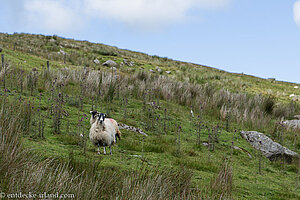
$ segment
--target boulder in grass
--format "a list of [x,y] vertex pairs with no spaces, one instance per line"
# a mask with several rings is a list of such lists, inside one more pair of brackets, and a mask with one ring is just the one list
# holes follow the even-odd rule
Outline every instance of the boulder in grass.
[[106,66],[113,67],[117,66],[117,63],[116,62],[111,60],[108,60],[101,65]]
[[296,152],[292,151],[278,143],[274,141],[262,133],[260,133],[256,131],[241,131],[240,133],[242,137],[248,141],[254,148],[260,151],[266,157],[272,161],[280,159],[285,159],[288,163],[292,162],[293,158],[299,157],[299,156]]
[[300,120],[296,119],[292,120],[286,120],[281,122],[283,126],[287,127],[285,128],[296,129],[300,129]]

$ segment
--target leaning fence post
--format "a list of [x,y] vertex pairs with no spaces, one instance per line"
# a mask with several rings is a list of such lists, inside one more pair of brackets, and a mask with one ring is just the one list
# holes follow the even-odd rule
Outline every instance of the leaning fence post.
[[1,70],[2,69],[4,68],[4,54],[1,54],[2,66]]
[[47,62],[47,69],[49,72],[50,69],[50,65],[48,60]]

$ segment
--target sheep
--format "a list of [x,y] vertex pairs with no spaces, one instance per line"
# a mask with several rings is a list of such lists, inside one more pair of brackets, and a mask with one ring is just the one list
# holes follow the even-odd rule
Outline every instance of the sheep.
[[[121,137],[121,133],[119,129],[118,124],[114,119],[110,118],[105,118],[107,119],[112,123],[115,129],[115,137],[119,139],[120,141]],[[90,121],[90,125],[92,126],[96,120],[96,115],[101,113],[97,112],[99,111],[90,111],[91,116]]]
[[106,154],[106,150],[105,147],[108,146],[109,146],[110,150],[110,155],[112,155],[112,150],[111,146],[115,144],[116,142],[115,135],[116,137],[116,130],[115,123],[117,123],[113,120],[107,119],[105,121],[105,114],[101,113],[96,115],[96,120],[92,125],[90,129],[89,137],[92,143],[96,146],[98,146],[98,154],[100,154],[100,146],[101,144],[104,148],[104,154]]

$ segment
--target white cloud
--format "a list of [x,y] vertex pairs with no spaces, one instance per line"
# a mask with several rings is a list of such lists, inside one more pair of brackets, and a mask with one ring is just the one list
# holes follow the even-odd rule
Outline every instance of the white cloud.
[[165,25],[174,23],[182,21],[186,19],[188,11],[192,8],[205,9],[210,9],[221,8],[228,5],[232,0],[85,0],[85,4],[86,12],[101,19],[106,18],[112,19],[123,22],[129,25],[134,27],[150,29],[153,28],[157,28]]
[[76,12],[77,9],[75,5],[70,3],[74,1],[62,0],[25,0],[24,5],[24,11],[26,18],[25,17],[26,23],[27,28],[36,28],[48,31],[55,32],[62,32],[66,31],[75,30],[81,26],[80,19]]
[[300,1],[298,1],[294,3],[294,10],[293,8],[294,12],[294,19],[297,25],[300,26]]
[[23,25],[28,30],[30,30],[54,33],[62,33],[79,30],[85,25],[90,23],[92,21],[98,21],[111,20],[125,24],[136,29],[151,30],[161,28],[171,24],[175,24],[187,20],[189,11],[192,9],[200,12],[203,10],[218,9],[228,6],[232,0],[10,0],[12,7],[20,7],[24,10],[19,10],[23,17],[17,22]]

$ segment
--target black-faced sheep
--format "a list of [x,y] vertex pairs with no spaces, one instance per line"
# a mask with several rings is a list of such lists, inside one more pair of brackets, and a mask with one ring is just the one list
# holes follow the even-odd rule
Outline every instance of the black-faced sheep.
[[92,143],[96,146],[98,146],[98,154],[100,154],[100,146],[103,146],[104,148],[104,154],[106,154],[106,150],[105,147],[108,146],[109,146],[110,150],[110,154],[112,155],[112,148],[110,147],[116,143],[115,134],[116,136],[116,131],[115,124],[112,120],[108,119],[105,119],[105,114],[101,113],[100,114],[96,114],[96,119],[94,123],[92,125],[90,129],[89,137]]
[[[114,119],[110,118],[105,118],[108,120],[114,125],[115,131],[115,138],[121,139],[121,133],[119,129],[118,124]],[[96,120],[96,118],[97,114],[101,114],[99,112],[95,111],[90,111],[91,116],[90,121],[90,125],[92,126]]]

